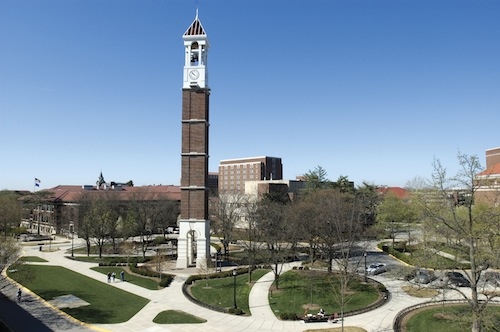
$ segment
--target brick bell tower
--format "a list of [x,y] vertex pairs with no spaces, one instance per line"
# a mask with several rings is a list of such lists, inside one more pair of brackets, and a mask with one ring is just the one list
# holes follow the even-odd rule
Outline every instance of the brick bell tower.
[[210,255],[210,222],[208,218],[208,185],[209,133],[209,102],[210,90],[208,86],[207,59],[209,44],[205,31],[198,17],[198,11],[194,20],[183,36],[185,51],[185,60],[183,72],[182,103],[182,134],[181,161],[182,165],[181,174],[181,217],[179,223],[179,228],[177,268],[185,268],[195,265],[199,268]]

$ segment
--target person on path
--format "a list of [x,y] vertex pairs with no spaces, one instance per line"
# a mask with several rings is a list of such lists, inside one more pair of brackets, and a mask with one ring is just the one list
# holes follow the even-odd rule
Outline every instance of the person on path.
[[115,282],[116,274],[115,272],[112,272],[112,278],[113,284]]
[[121,281],[124,282],[124,272],[123,269],[120,273]]
[[19,287],[17,294],[17,298],[18,302],[22,302],[21,301],[22,292],[20,288]]
[[108,272],[107,276],[108,280],[108,283],[110,283],[111,279],[111,272]]

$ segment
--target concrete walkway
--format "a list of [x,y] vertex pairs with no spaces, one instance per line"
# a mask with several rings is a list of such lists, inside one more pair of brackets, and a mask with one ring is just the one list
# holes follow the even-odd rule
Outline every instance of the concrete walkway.
[[[39,298],[32,296],[46,308],[51,308],[54,316],[45,313],[46,320],[53,323],[46,326],[55,331],[84,331],[88,329],[107,331],[173,331],[177,332],[190,331],[197,332],[226,331],[247,331],[251,332],[282,331],[304,331],[308,329],[315,329],[340,326],[340,324],[322,323],[307,324],[297,321],[282,321],[276,318],[268,303],[268,291],[275,276],[271,272],[265,275],[254,284],[249,296],[249,304],[252,315],[247,317],[231,315],[214,311],[198,306],[185,298],[182,292],[182,285],[189,275],[198,273],[195,268],[166,271],[177,276],[170,286],[161,290],[149,290],[126,282],[116,281],[110,285],[151,300],[146,306],[127,322],[116,324],[98,324],[92,325],[80,324],[70,317],[60,318],[64,313],[46,304]],[[391,300],[381,307],[367,313],[345,318],[344,326],[358,326],[370,331],[392,331],[393,319],[399,311],[406,307],[430,300],[412,297],[401,290],[403,282],[378,276],[373,278],[384,284],[391,292]],[[60,247],[55,251],[38,251],[38,247],[24,247],[24,256],[38,256],[49,262],[40,264],[61,266],[105,283],[108,281],[106,276],[89,268],[96,264],[75,261],[66,258],[66,251],[72,244],[58,244],[52,243],[52,247]],[[152,319],[159,313],[166,310],[179,310],[189,313],[208,321],[201,324],[155,324]],[[293,268],[294,263],[285,265],[283,272]],[[54,324],[53,321],[64,321],[64,324]],[[30,312],[29,307],[24,308]]]

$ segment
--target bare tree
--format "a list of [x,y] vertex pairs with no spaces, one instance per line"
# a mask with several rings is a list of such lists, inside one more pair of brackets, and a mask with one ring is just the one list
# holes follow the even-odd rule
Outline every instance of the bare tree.
[[244,210],[245,234],[245,238],[239,243],[244,249],[247,254],[248,264],[248,282],[251,283],[252,281],[252,272],[255,266],[257,252],[261,249],[262,244],[259,240],[258,219],[258,203],[254,200],[248,200],[246,204],[242,207]]
[[264,197],[259,203],[258,216],[256,224],[259,238],[266,248],[268,256],[267,258],[272,268],[275,279],[275,287],[279,289],[279,278],[284,264],[287,260],[291,252],[290,229],[287,220],[287,216],[289,205],[279,200],[274,200],[268,197]]
[[[433,190],[422,202],[422,206],[427,218],[425,231],[434,231],[438,228],[445,228],[448,236],[454,239],[452,243],[444,241],[440,244],[455,250],[460,250],[467,256],[471,268],[462,270],[471,284],[471,291],[470,295],[457,287],[453,288],[466,299],[472,311],[472,332],[480,332],[485,324],[485,310],[490,300],[495,294],[490,294],[482,291],[479,284],[481,276],[489,266],[499,267],[500,247],[500,235],[499,231],[500,215],[498,208],[475,201],[477,192],[482,184],[477,175],[482,170],[477,157],[459,154],[458,158],[459,170],[455,176],[448,177],[446,170],[438,160],[434,160],[434,171],[432,175]],[[439,233],[434,233],[436,240],[441,238]]]
[[202,258],[201,256],[201,261],[197,269],[198,273],[198,274],[206,276],[205,277],[205,287],[209,287],[208,282],[210,274],[214,272],[215,271],[215,267],[210,257],[211,256],[203,256]]
[[322,207],[318,205],[316,198],[318,196],[317,191],[312,192],[307,192],[301,195],[292,203],[290,216],[289,218],[290,226],[295,228],[299,233],[300,241],[307,242],[309,249],[309,255],[310,263],[313,264],[319,249],[319,244],[318,240],[319,236],[319,226],[323,221],[321,215]]
[[[0,271],[3,271],[3,269],[13,263],[18,257],[20,253],[20,247],[14,239],[10,238],[6,238],[0,242]],[[0,285],[0,289],[5,287],[9,284],[1,282]],[[0,281],[3,281],[4,277],[4,274],[0,274]]]
[[146,191],[134,193],[133,199],[129,202],[127,210],[127,217],[132,224],[135,225],[135,235],[139,236],[140,244],[143,257],[145,257],[149,242],[153,237],[156,227],[159,223],[158,218],[158,205],[157,201],[153,200],[149,193]]
[[78,237],[84,239],[86,244],[87,256],[90,255],[92,232],[91,226],[92,222],[91,211],[92,211],[93,199],[90,192],[83,192],[77,200],[78,203],[77,224],[75,231],[77,233]]
[[166,236],[167,231],[168,227],[175,226],[177,225],[177,220],[180,213],[180,205],[178,201],[177,201],[163,199],[158,201],[158,205],[157,207],[158,211],[157,215],[159,219],[158,226],[162,228],[163,235]]
[[222,194],[217,197],[211,197],[210,202],[211,227],[214,233],[220,240],[223,246],[225,259],[228,260],[229,245],[233,239],[235,226],[243,220],[246,212],[245,210],[248,200],[248,196],[240,194],[234,194],[230,193],[228,194]]
[[109,241],[111,233],[116,225],[116,221],[118,220],[118,216],[111,206],[110,202],[103,199],[99,199],[93,203],[90,211],[90,215],[87,216],[89,222],[91,235],[92,235],[92,240],[98,248],[99,255],[100,259],[102,256],[104,245]]
[[94,192],[84,193],[79,199],[78,226],[77,230],[79,237],[84,238],[87,245],[87,253],[90,254],[90,246],[93,241],[98,248],[100,258],[102,256],[104,245],[110,240],[112,234],[116,231],[117,225],[120,215],[118,200],[116,193],[108,191]]
[[[337,190],[333,191],[326,191],[321,195],[322,201],[317,203],[324,205],[324,212],[323,216],[326,221],[320,229],[325,236],[321,237],[324,242],[329,244],[336,243],[332,246],[328,245],[327,250],[330,254],[333,249],[335,252],[331,258],[335,263],[339,283],[338,292],[334,292],[336,300],[340,308],[340,317],[343,330],[345,308],[350,299],[350,286],[353,280],[358,278],[356,273],[365,252],[367,243],[363,241],[364,223],[364,201],[354,193],[344,192]],[[329,261],[329,268],[332,264]],[[336,286],[331,289],[337,289]]]

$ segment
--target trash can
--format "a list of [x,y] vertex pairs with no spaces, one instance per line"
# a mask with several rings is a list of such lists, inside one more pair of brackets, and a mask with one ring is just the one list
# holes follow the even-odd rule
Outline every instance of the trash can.
[[383,244],[385,245],[382,245],[382,248],[383,252],[389,252],[389,248],[387,244]]

